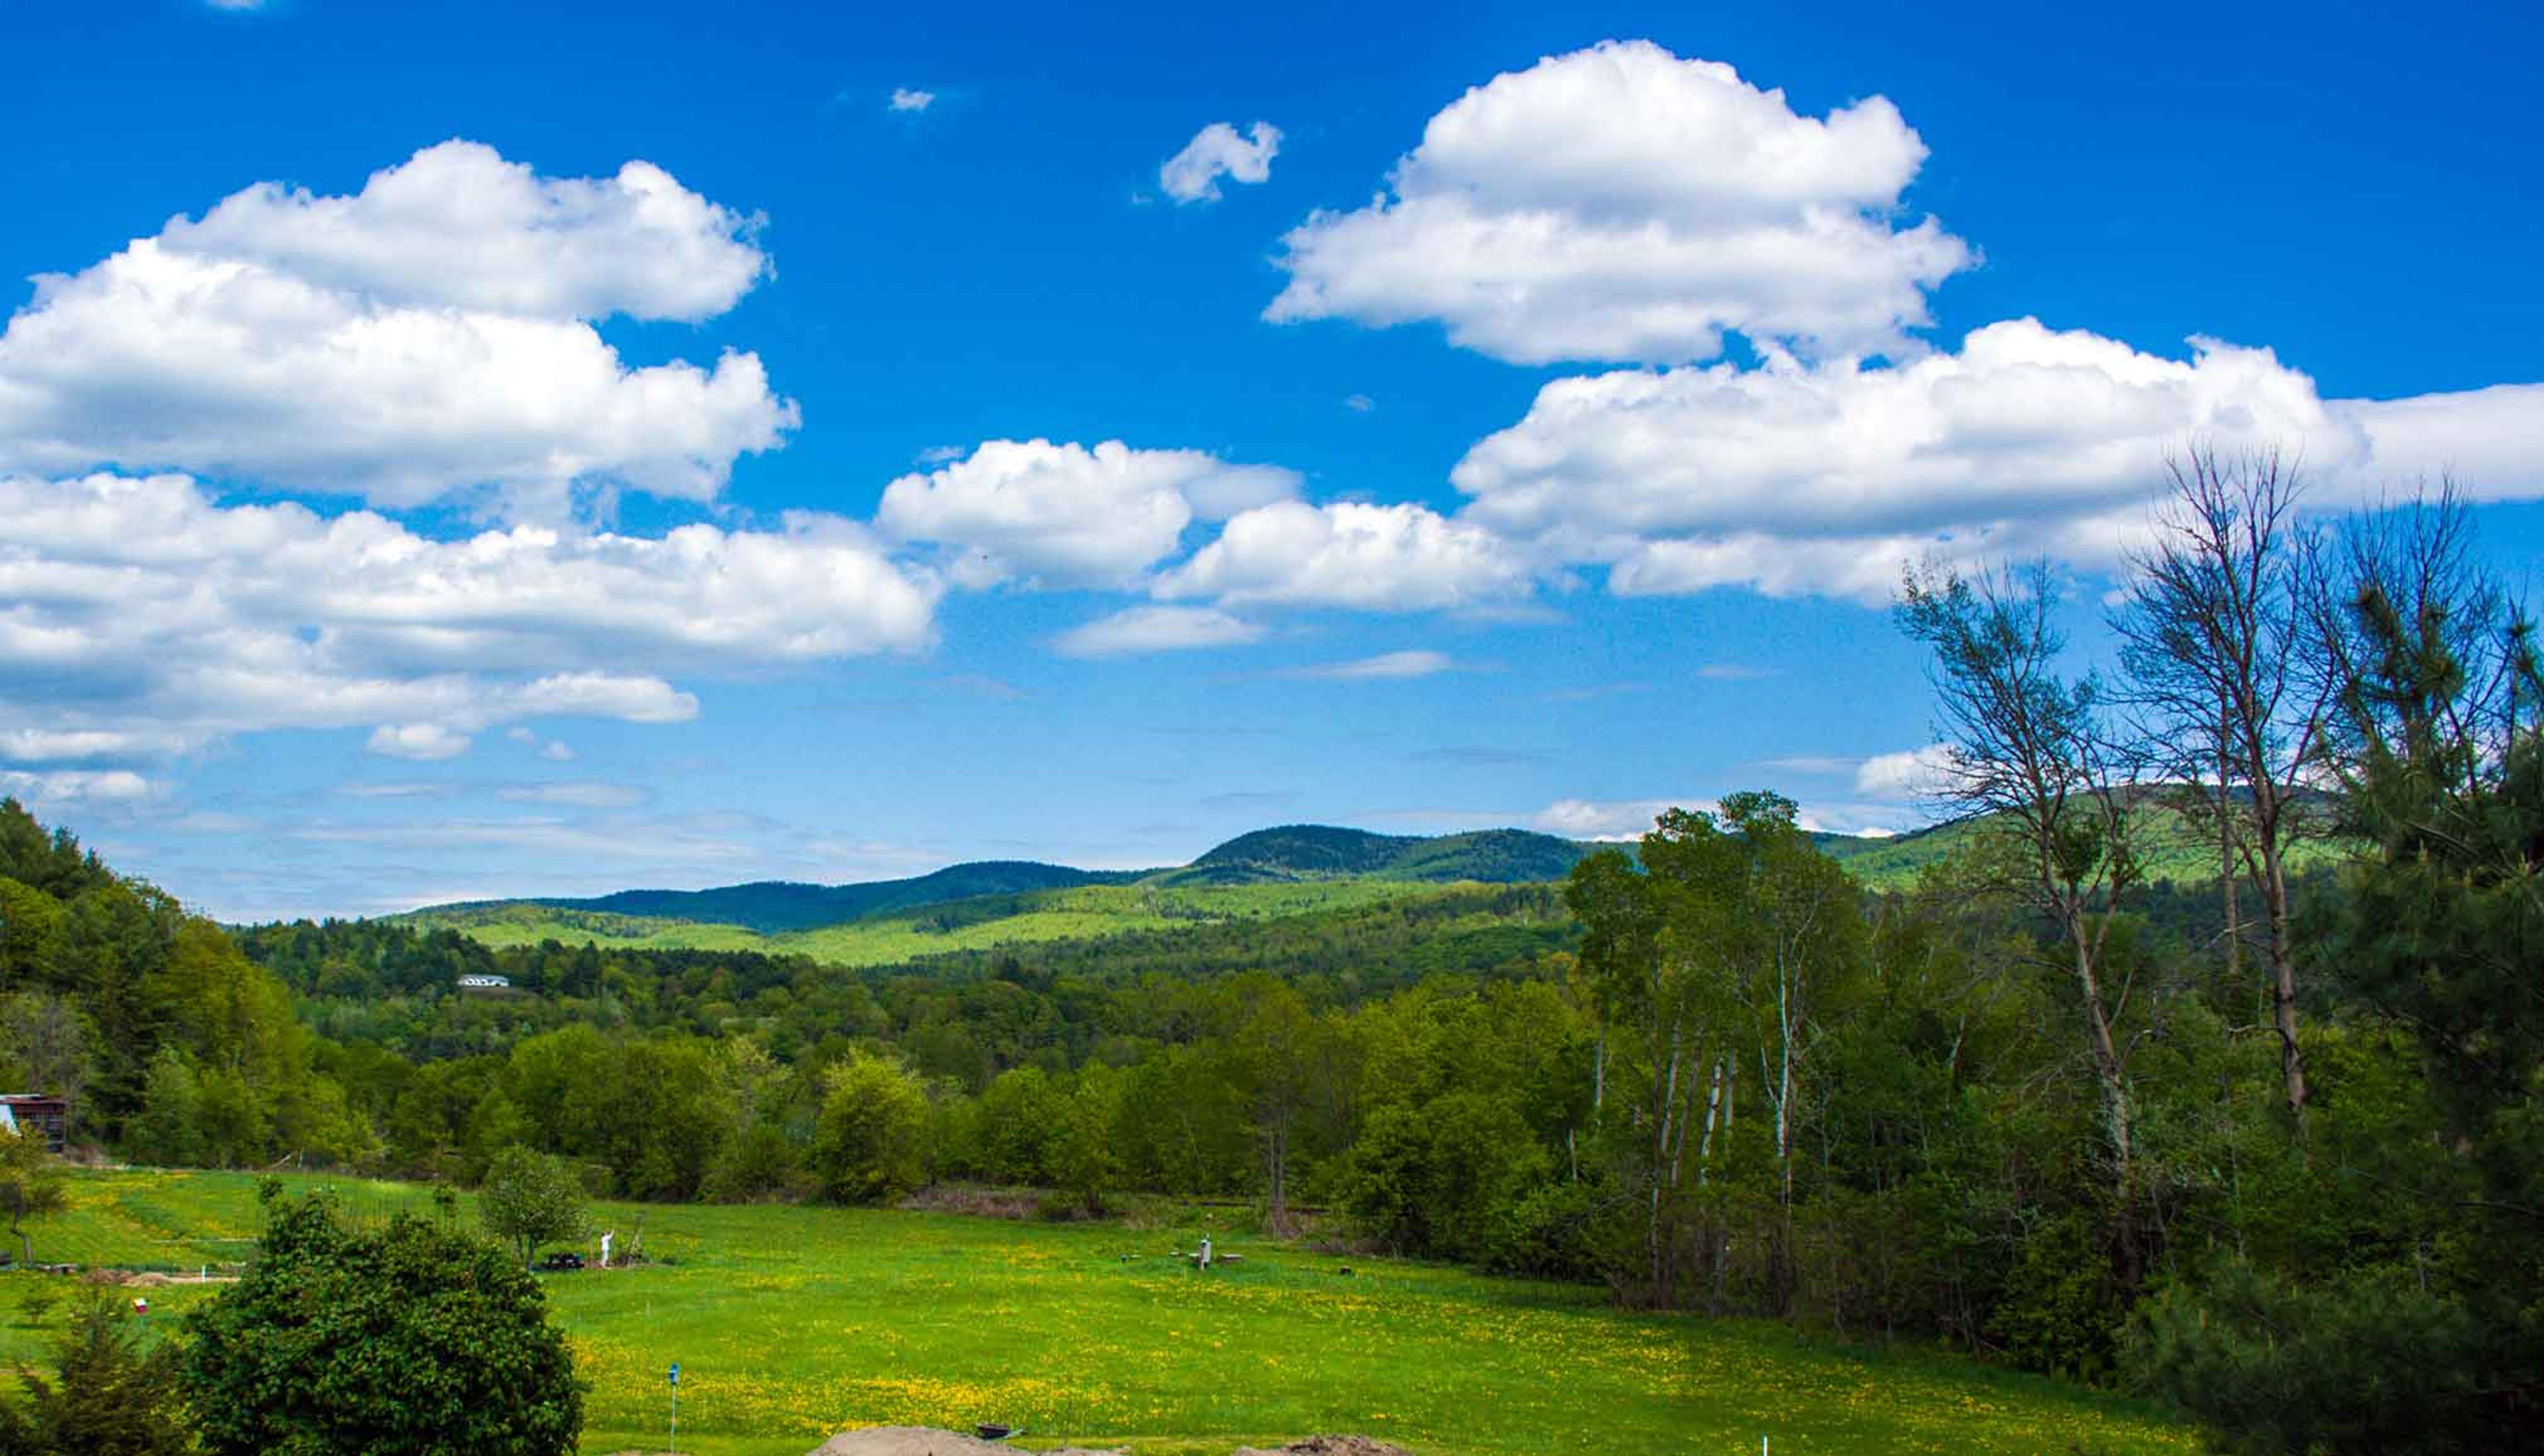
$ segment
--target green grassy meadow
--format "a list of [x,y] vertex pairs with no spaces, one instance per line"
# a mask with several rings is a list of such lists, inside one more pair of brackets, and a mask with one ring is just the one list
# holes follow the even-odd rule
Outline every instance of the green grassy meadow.
[[[1214,1453],[1328,1430],[1363,1430],[1432,1454],[1755,1452],[1768,1436],[1778,1452],[2129,1453],[2197,1451],[2196,1433],[2132,1404],[1930,1353],[1853,1350],[1756,1324],[1643,1316],[1610,1309],[1597,1289],[1491,1279],[1440,1266],[1314,1254],[1218,1229],[1219,1248],[1246,1261],[1206,1275],[1164,1256],[1203,1229],[1031,1224],[945,1215],[815,1208],[600,1205],[595,1218],[625,1240],[639,1227],[654,1263],[627,1270],[544,1276],[552,1304],[592,1384],[584,1450],[663,1449],[667,1365],[681,1362],[680,1449],[706,1456],[796,1456],[840,1428],[886,1421],[960,1426],[994,1418],[1026,1426],[1025,1443],[1121,1443],[1146,1456]],[[70,1209],[33,1226],[39,1259],[169,1269],[239,1259],[258,1224],[250,1175],[119,1171],[79,1175]],[[33,1358],[61,1315],[39,1309],[56,1276],[0,1274],[0,1361]],[[294,1186],[332,1185],[358,1213],[432,1207],[421,1187],[302,1176]],[[203,1285],[146,1290],[161,1326],[212,1293]]]

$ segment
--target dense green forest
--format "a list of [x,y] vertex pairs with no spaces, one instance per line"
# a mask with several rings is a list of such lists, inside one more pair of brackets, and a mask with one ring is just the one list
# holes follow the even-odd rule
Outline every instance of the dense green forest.
[[[515,1145],[568,1158],[598,1191],[650,1199],[888,1199],[941,1178],[1032,1186],[1059,1217],[1133,1191],[1253,1200],[1266,1222],[1496,1269],[1603,1282],[1630,1303],[1795,1320],[1859,1336],[1939,1338],[2016,1364],[2154,1390],[2255,1450],[2449,1450],[2481,1447],[2537,1416],[2544,1379],[2544,694],[2523,617],[2467,563],[2463,517],[2443,501],[2290,547],[2248,533],[2281,508],[2254,475],[2223,478],[2112,612],[2128,653],[2121,679],[2064,674],[2055,583],[2043,572],[1912,579],[1899,615],[1931,655],[1951,797],[1970,817],[1909,887],[1868,890],[1769,792],[1667,815],[1637,848],[1580,858],[1559,885],[1462,886],[1296,916],[982,950],[855,971],[753,952],[482,944],[448,929],[339,921],[224,932],[7,804],[0,826],[0,1077],[72,1096],[78,1140],[139,1162],[330,1166],[471,1181]],[[2176,879],[2186,825],[2213,825],[2216,877]],[[468,973],[509,976],[509,992],[461,992]]]

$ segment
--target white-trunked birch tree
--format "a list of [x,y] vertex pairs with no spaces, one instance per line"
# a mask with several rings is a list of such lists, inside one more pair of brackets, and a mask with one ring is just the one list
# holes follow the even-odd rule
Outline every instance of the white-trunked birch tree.
[[[1673,809],[1643,841],[1643,863],[1657,886],[1663,915],[1662,954],[1690,965],[1699,1003],[1714,1010],[1707,1132],[1699,1157],[1709,1154],[1714,1116],[1737,1058],[1753,1058],[1771,1121],[1776,1217],[1768,1238],[1768,1302],[1780,1314],[1790,1310],[1793,1293],[1794,1148],[1815,1049],[1833,1011],[1861,978],[1869,945],[1862,892],[1836,862],[1818,850],[1799,827],[1795,803],[1772,792],[1743,792],[1726,796],[1713,813]],[[1693,1067],[1685,1122],[1694,1121]]]
[[1623,1103],[1626,1089],[1638,1081],[1642,1094],[1629,1115],[1620,1107],[1620,1122],[1630,1118],[1631,1175],[1643,1206],[1647,1298],[1665,1308],[1670,1302],[1675,1271],[1671,1236],[1675,1211],[1674,1155],[1684,1152],[1680,1082],[1689,1048],[1698,1031],[1692,975],[1661,949],[1662,915],[1653,884],[1622,850],[1602,850],[1577,863],[1565,888],[1566,903],[1585,928],[1578,963],[1591,988],[1600,1022],[1602,1102],[1608,1086],[1617,1086]]
[[[1713,1182],[1719,1141],[1734,1121],[1744,1061],[1753,1067],[1770,1125],[1774,1213],[1762,1231],[1768,1303],[1781,1312],[1791,1302],[1795,1148],[1813,1055],[1831,1010],[1863,971],[1868,937],[1861,891],[1799,829],[1793,802],[1767,792],[1727,796],[1715,812],[1671,809],[1641,841],[1635,860],[1609,850],[1576,867],[1566,897],[1586,929],[1580,959],[1620,1051],[1632,1046],[1631,1066],[1620,1057],[1609,1075],[1641,1091],[1634,1121],[1648,1271],[1655,1300],[1670,1302],[1676,1277],[1674,1209],[1693,1209],[1697,1190]],[[1719,1301],[1725,1261],[1724,1232],[1715,1228],[1703,1242]]]

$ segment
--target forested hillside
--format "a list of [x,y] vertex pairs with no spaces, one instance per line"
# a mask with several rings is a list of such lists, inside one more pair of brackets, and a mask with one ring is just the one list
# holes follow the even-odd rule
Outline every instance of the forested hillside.
[[1184,867],[1145,872],[1090,871],[1029,862],[967,862],[913,879],[828,886],[764,882],[690,892],[637,890],[585,899],[489,901],[431,907],[405,918],[421,926],[453,928],[499,947],[550,940],[634,948],[732,949],[807,955],[835,965],[862,966],[998,945],[1109,936],[1199,923],[1260,921],[1424,894],[1455,883],[1544,883],[1561,878],[1592,847],[1526,831],[1498,830],[1429,838],[1385,836],[1324,826],[1293,826],[1250,833],[1216,848]]
[[0,1079],[12,1091],[41,1092],[69,1098],[75,1135],[148,1162],[228,1166],[265,1161],[286,1152],[322,1161],[358,1161],[373,1145],[359,1115],[347,1107],[340,1085],[318,1069],[326,1049],[294,1015],[291,995],[271,972],[250,960],[221,927],[185,913],[174,899],[149,884],[118,877],[63,829],[45,830],[14,799],[0,800]]
[[570,912],[733,925],[767,934],[809,929],[949,901],[1128,881],[1137,873],[1092,871],[1025,861],[983,861],[960,864],[910,879],[835,885],[760,882],[696,891],[629,890],[596,897],[443,907],[461,913],[504,905],[533,904]]

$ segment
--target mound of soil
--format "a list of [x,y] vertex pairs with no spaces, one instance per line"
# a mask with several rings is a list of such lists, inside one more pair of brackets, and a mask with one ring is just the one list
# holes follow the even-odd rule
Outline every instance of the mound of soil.
[[[881,1426],[838,1433],[809,1456],[1021,1456],[1017,1448],[943,1429],[907,1426]],[[1042,1456],[1125,1456],[1120,1451],[1098,1452],[1073,1447]]]
[[[949,1430],[909,1426],[883,1426],[840,1432],[808,1456],[1027,1456],[1017,1448]],[[1413,1456],[1404,1448],[1365,1436],[1328,1434],[1312,1436],[1269,1451],[1251,1447],[1239,1449],[1233,1456]],[[1121,1451],[1096,1451],[1073,1447],[1032,1456],[1126,1456]]]
[[1249,1447],[1240,1449],[1233,1456],[1413,1456],[1405,1448],[1362,1435],[1325,1434],[1312,1436],[1270,1451]]

